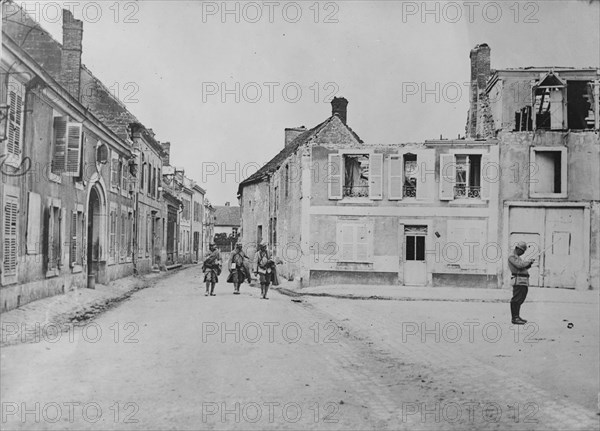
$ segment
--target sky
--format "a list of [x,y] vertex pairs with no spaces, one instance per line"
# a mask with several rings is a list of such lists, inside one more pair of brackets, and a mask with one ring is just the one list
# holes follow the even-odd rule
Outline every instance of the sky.
[[366,144],[392,144],[464,136],[468,107],[469,51],[480,42],[490,45],[492,69],[533,66],[600,67],[600,2],[584,0],[504,1],[290,1],[226,2],[169,0],[38,2],[18,2],[59,41],[63,40],[58,8],[67,7],[84,22],[83,63],[114,92],[146,127],[153,129],[158,140],[171,142],[171,162],[207,190],[207,197],[214,205],[237,204],[237,184],[255,171],[283,148],[285,127],[313,127],[330,116],[332,96],[348,98],[348,123]]

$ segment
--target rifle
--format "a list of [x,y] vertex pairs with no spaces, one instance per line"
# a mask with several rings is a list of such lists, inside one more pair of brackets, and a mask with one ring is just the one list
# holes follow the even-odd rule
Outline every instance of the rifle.
[[559,239],[548,246],[541,251],[530,258],[528,259],[532,259],[535,260],[553,246],[557,243],[562,240],[562,237],[559,238]]

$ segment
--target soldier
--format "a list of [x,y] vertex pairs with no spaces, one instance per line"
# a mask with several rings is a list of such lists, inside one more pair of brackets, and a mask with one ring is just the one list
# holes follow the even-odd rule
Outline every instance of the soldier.
[[214,291],[215,285],[218,281],[218,275],[220,275],[221,269],[221,256],[219,251],[214,243],[210,243],[209,248],[210,252],[204,261],[202,269],[205,275],[204,280],[206,284],[206,291],[205,296],[215,296]]
[[521,241],[516,244],[513,254],[508,257],[508,265],[512,274],[513,284],[513,296],[510,302],[512,319],[512,324],[521,325],[528,322],[520,317],[520,308],[524,301],[528,293],[529,277],[528,269],[533,265],[535,259],[522,259],[521,257],[525,252],[527,248],[527,244]]
[[240,286],[246,278],[250,281],[249,275],[247,274],[246,261],[248,258],[245,254],[242,249],[242,242],[237,242],[235,249],[231,254],[228,264],[230,274],[227,281],[234,284],[234,294],[239,295],[240,293]]
[[255,272],[258,276],[261,287],[261,299],[268,299],[267,294],[271,281],[273,268],[274,264],[267,250],[266,244],[263,240],[258,246],[258,250],[255,256]]

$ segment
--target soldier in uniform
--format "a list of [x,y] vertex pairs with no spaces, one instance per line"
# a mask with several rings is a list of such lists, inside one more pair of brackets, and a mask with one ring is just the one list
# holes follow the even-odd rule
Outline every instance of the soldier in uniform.
[[227,282],[234,284],[234,294],[239,295],[240,293],[240,286],[246,278],[249,282],[250,280],[249,274],[247,273],[246,262],[248,258],[243,251],[242,242],[237,242],[235,249],[231,254],[228,264],[230,272]]
[[520,309],[528,293],[529,279],[529,275],[528,270],[534,262],[534,259],[522,259],[521,257],[525,252],[527,248],[527,244],[521,240],[516,245],[513,253],[508,258],[508,265],[512,274],[513,286],[513,296],[510,302],[512,319],[512,324],[522,325],[528,322],[520,317]]
[[204,260],[202,269],[205,275],[204,280],[206,284],[206,291],[205,296],[215,296],[214,291],[215,285],[218,281],[218,275],[220,275],[221,269],[221,256],[219,251],[214,243],[209,244],[209,250],[210,252]]
[[258,246],[258,250],[255,256],[255,273],[258,276],[261,287],[261,299],[268,299],[267,296],[269,286],[272,280],[272,275],[274,264],[269,253],[268,253],[266,244],[263,240]]

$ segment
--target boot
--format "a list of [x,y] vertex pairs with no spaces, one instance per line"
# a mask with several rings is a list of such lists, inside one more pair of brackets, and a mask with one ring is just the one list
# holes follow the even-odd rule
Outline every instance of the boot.
[[522,304],[517,304],[517,315],[519,320],[524,323],[527,323],[527,320],[521,318],[520,315],[520,309]]
[[215,286],[214,283],[211,283],[210,296],[217,296],[214,294],[214,290]]
[[511,313],[511,322],[514,324],[519,324],[515,322],[518,320],[518,304],[513,302],[510,303]]
[[268,296],[267,295],[269,287],[267,284],[265,287],[265,289],[263,298],[266,299],[270,299],[266,297]]

